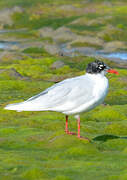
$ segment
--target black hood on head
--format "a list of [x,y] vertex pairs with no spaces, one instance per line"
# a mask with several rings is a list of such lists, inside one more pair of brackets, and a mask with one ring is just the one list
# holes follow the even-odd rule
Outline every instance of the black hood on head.
[[107,67],[104,63],[104,62],[97,60],[93,62],[88,64],[87,69],[86,67],[86,71],[87,73],[96,74],[101,72],[105,69],[107,69]]

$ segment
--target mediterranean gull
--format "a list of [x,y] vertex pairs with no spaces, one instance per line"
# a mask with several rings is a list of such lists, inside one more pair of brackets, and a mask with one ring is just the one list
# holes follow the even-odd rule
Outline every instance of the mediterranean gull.
[[5,109],[11,110],[15,110],[19,112],[22,111],[53,111],[60,112],[66,115],[66,121],[65,132],[68,134],[74,135],[77,133],[73,133],[68,130],[68,115],[75,115],[75,116],[77,120],[78,128],[77,137],[79,138],[83,138],[80,134],[80,113],[89,111],[90,110],[94,108],[98,105],[102,103],[108,92],[108,89],[109,85],[108,80],[105,76],[107,72],[117,74],[119,73],[117,71],[110,68],[105,64],[101,61],[97,60],[95,62],[89,63],[86,69],[86,74],[77,77],[66,79],[48,88],[39,94],[36,95],[23,102],[19,103],[11,104],[6,106]]

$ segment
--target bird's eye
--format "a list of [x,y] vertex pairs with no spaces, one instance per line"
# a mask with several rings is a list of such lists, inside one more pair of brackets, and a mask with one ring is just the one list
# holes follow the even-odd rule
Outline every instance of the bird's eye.
[[99,66],[99,69],[101,69],[103,68]]

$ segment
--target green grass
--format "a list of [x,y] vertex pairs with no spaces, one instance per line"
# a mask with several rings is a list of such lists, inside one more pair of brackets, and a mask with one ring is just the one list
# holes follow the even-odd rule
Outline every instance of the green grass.
[[15,23],[11,28],[21,28],[38,29],[46,26],[47,28],[48,26],[54,28],[52,29],[56,29],[62,26],[63,25],[65,25],[74,20],[78,18],[80,16],[64,17],[53,17],[52,15],[48,17],[46,16],[42,16],[42,17],[40,16],[37,20],[36,18],[30,19],[30,14],[26,13],[16,13],[13,15],[13,19]]
[[[85,176],[88,180],[93,178],[98,179],[106,179],[112,176],[120,177],[118,175],[126,169],[126,150],[127,141],[123,139],[124,140],[112,140],[102,143],[90,143],[80,140],[73,136],[68,136],[64,134],[64,116],[56,113],[45,113],[40,112],[36,113],[19,113],[6,111],[6,112],[2,110],[5,116],[11,116],[13,117],[6,122],[7,118],[1,118],[1,131],[0,129],[1,140],[0,151],[2,155],[0,159],[1,161],[1,178],[5,178],[6,176],[11,177],[15,179],[34,179],[38,178],[51,179],[82,179],[85,172]],[[103,122],[94,123],[94,130],[96,126],[96,132],[89,132],[89,136],[95,137],[100,131],[101,123]],[[88,132],[83,128],[90,126],[90,121],[83,122],[82,118],[82,134],[88,136]],[[70,123],[72,129],[76,122],[72,118]],[[93,128],[91,123],[91,129]]]
[[92,32],[96,31],[100,31],[103,27],[104,26],[100,25],[88,26],[84,25],[76,24],[70,24],[72,25],[68,25],[68,27],[74,30],[78,30],[78,32],[81,32],[85,30],[88,31],[94,31]]
[[37,54],[39,55],[37,56],[42,56],[40,55],[45,56],[49,55],[48,54],[43,48],[33,47],[29,47],[31,48],[27,48],[22,51],[23,53],[32,55]]
[[[127,153],[126,155],[127,135],[127,111],[126,113],[127,102],[125,97],[123,105],[119,105],[123,102],[123,97],[118,94],[121,89],[126,86],[126,82],[121,80],[121,78],[126,77],[126,70],[118,70],[121,76],[109,75],[111,83],[108,97],[105,100],[110,104],[106,106],[102,105],[87,113],[81,114],[81,134],[95,140],[90,142],[84,140],[80,140],[73,136],[66,135],[64,131],[65,121],[64,115],[54,112],[19,112],[3,110],[4,106],[9,103],[18,102],[22,101],[40,92],[54,83],[37,80],[33,80],[41,71],[43,75],[42,67],[44,66],[48,68],[46,71],[54,74],[61,73],[63,70],[48,71],[51,64],[59,58],[52,57],[46,58],[45,57],[41,59],[28,59],[17,61],[13,64],[4,66],[1,62],[2,67],[7,69],[11,67],[15,68],[20,73],[25,76],[30,76],[32,80],[28,81],[24,80],[16,80],[12,77],[7,81],[7,76],[3,75],[3,80],[0,80],[0,87],[1,97],[0,102],[1,106],[0,111],[1,116],[0,117],[0,152],[1,156],[0,161],[1,168],[0,169],[0,176],[4,179],[27,180],[36,179],[69,180],[84,179],[84,173],[87,180],[96,179],[104,180],[111,179],[120,178],[125,175]],[[70,58],[70,63],[63,58],[63,61],[66,63],[69,70],[65,71],[67,75],[72,68],[83,75],[84,69],[89,62],[93,61],[93,58],[85,58],[81,57],[81,60],[77,57],[72,65],[73,58]],[[69,121],[69,126],[72,131],[76,131],[77,128],[76,121],[73,116],[70,116]],[[104,140],[102,139],[98,141],[96,137],[104,135],[112,135],[110,139]],[[113,136],[119,136],[126,137],[123,139],[114,139]],[[40,71],[35,68],[40,67]],[[31,75],[26,73],[32,73]],[[124,95],[126,96],[126,91]]]
[[6,37],[4,38],[10,37],[14,37],[21,40],[22,39],[30,39],[37,38],[36,32],[34,31],[30,31],[23,29],[25,30],[21,29],[23,30],[13,32],[9,32],[5,34],[2,34]]

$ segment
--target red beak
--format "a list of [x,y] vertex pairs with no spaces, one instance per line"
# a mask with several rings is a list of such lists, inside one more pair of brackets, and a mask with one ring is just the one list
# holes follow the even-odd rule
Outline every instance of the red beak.
[[108,69],[107,72],[112,73],[118,75],[119,74],[116,70],[110,69]]

